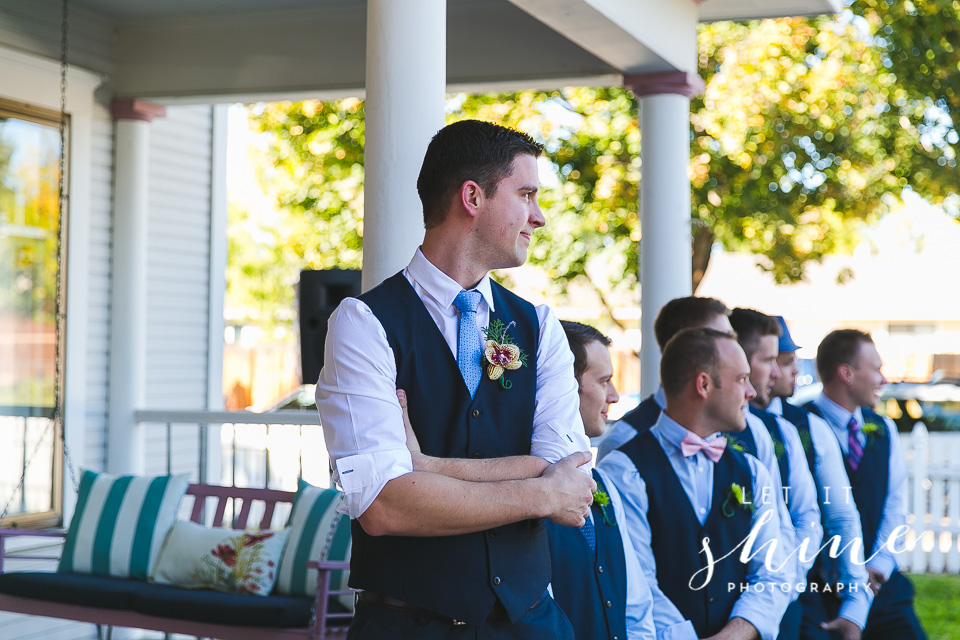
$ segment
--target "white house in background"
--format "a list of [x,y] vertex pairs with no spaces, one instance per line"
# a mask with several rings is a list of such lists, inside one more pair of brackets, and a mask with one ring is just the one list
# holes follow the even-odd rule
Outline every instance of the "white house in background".
[[[219,438],[145,426],[152,422],[174,422],[147,410],[209,412],[221,408],[222,319],[225,255],[225,105],[237,101],[366,95],[365,288],[403,267],[422,237],[415,178],[427,141],[443,124],[444,92],[623,83],[639,95],[645,176],[641,193],[643,315],[643,329],[651,330],[655,309],[668,299],[689,293],[690,286],[689,101],[703,86],[697,74],[696,28],[698,21],[817,14],[840,10],[841,0],[299,0],[137,0],[69,0],[66,75],[68,223],[58,231],[50,199],[59,151],[61,0],[0,0],[0,293],[0,326],[6,329],[0,345],[0,507],[13,497],[23,461],[42,437],[40,458],[27,476],[26,491],[12,511],[20,520],[70,520],[74,492],[49,428],[56,344],[63,345],[63,393],[66,441],[75,467],[122,473],[190,469],[199,477],[219,478]],[[0,616],[0,637],[82,637],[49,621],[12,622]],[[58,271],[66,282],[65,333],[52,332],[52,295]],[[658,353],[648,348],[643,355],[643,371],[656,372]],[[57,264],[56,240],[64,242],[67,260]],[[227,422],[229,418],[211,412],[205,423]]]

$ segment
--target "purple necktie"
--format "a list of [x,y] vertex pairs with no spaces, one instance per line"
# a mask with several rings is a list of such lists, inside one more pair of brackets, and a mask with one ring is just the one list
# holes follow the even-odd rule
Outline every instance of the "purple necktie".
[[858,433],[860,426],[854,416],[851,416],[850,420],[847,425],[848,433],[848,449],[847,460],[850,467],[853,471],[857,471],[863,457],[864,453],[863,449],[859,442]]

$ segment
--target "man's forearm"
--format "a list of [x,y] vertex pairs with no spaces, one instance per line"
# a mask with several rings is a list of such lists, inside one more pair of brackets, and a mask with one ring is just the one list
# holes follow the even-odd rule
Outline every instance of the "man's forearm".
[[589,454],[580,452],[548,467],[539,478],[482,482],[466,481],[439,474],[416,471],[402,475],[387,482],[373,502],[357,519],[369,535],[437,536],[457,535],[479,531],[531,518],[547,518],[564,525],[581,526],[588,511],[595,485],[591,478],[581,472],[578,467],[589,462]]
[[731,618],[719,633],[706,640],[757,640],[761,638],[760,634],[757,630],[751,623],[744,619],[739,617]]
[[412,457],[414,470],[432,473],[470,482],[489,482],[530,479],[539,477],[549,465],[545,460],[536,456],[514,456],[501,458],[479,459],[449,458],[438,458],[419,453],[413,453]]

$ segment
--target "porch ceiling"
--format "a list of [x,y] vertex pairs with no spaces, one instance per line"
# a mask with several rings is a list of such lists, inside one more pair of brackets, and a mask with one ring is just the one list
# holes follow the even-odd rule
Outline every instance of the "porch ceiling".
[[[363,94],[365,74],[366,0],[272,0],[267,11],[260,0],[74,0],[74,5],[97,14],[116,25],[116,66],[111,75],[114,96],[150,98],[170,102],[201,102],[307,96],[326,97]],[[621,74],[676,69],[695,70],[695,0],[678,0],[676,6],[657,0],[447,0],[447,73],[450,90],[503,90],[579,84],[607,84],[620,82]],[[823,13],[836,10],[841,0],[708,0],[699,7],[701,20]]]

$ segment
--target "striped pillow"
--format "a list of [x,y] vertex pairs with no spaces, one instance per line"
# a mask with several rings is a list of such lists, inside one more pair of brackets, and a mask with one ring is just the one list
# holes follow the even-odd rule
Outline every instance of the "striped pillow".
[[76,509],[67,534],[58,570],[65,573],[80,573],[132,578],[146,580],[153,570],[164,538],[175,520],[179,503],[188,486],[188,475],[152,477],[120,476],[84,471],[80,484]]
[[[288,525],[290,532],[279,567],[275,593],[303,596],[313,596],[316,591],[317,572],[306,568],[307,561],[349,561],[352,544],[350,529],[350,518],[336,511],[342,500],[342,494],[335,489],[320,489],[300,480]],[[350,571],[334,571],[331,576],[331,590],[346,589]],[[352,612],[354,605],[352,594],[334,598],[344,607]],[[326,554],[323,553],[329,538],[329,547]]]

